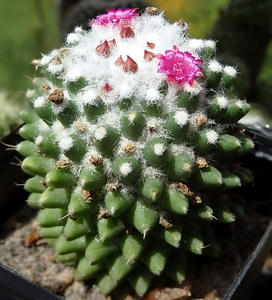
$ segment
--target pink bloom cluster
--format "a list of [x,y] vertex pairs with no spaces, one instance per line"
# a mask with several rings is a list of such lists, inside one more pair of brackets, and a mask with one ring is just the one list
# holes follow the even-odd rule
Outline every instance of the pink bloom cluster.
[[180,52],[177,46],[173,46],[173,50],[169,50],[165,51],[165,55],[159,54],[155,56],[160,59],[158,71],[158,73],[166,73],[168,82],[175,82],[179,84],[182,84],[187,82],[191,85],[193,85],[196,77],[200,76],[203,77],[203,75],[200,71],[204,69],[200,65],[203,61],[200,59],[196,59],[191,53],[187,52]]
[[111,10],[110,8],[106,14],[99,15],[96,19],[91,22],[91,24],[95,24],[105,26],[109,24],[111,24],[118,27],[125,27],[129,25],[131,19],[139,15],[134,11],[138,9],[137,8],[133,9],[127,8],[118,8],[116,11],[113,7]]

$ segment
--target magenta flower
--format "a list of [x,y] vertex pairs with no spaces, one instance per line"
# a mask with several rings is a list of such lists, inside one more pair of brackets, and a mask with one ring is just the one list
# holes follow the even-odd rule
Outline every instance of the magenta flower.
[[137,8],[133,9],[127,8],[118,8],[116,11],[113,7],[111,10],[110,8],[106,14],[99,15],[96,19],[91,22],[91,24],[95,24],[105,26],[109,24],[111,24],[118,27],[125,27],[129,25],[131,19],[139,15],[134,11],[138,9]]
[[187,82],[191,85],[193,85],[195,81],[195,78],[199,76],[203,77],[204,76],[200,71],[204,69],[200,65],[203,61],[200,59],[196,59],[191,53],[187,52],[180,52],[177,46],[173,46],[173,50],[169,50],[165,51],[165,55],[159,54],[155,56],[160,59],[159,66],[157,73],[166,73],[168,82],[175,82],[179,84],[182,84]]

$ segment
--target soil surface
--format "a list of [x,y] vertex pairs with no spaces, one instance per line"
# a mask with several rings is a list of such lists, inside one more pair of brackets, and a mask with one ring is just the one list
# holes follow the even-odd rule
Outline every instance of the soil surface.
[[[73,278],[73,268],[62,265],[55,262],[56,254],[54,248],[46,243],[46,240],[39,238],[35,218],[37,212],[25,204],[20,210],[14,213],[8,221],[4,223],[0,229],[0,243],[1,263],[5,265],[29,279],[68,300],[104,300],[115,299],[110,296],[106,297],[100,294],[98,288],[91,282],[76,282]],[[194,281],[185,283],[191,286],[190,290],[193,298],[187,296],[188,294],[178,299],[200,299],[214,289],[217,291],[217,297],[222,298],[241,269],[249,255],[257,244],[271,219],[271,217],[255,212],[255,203],[244,206],[245,212],[245,217],[240,220],[230,224],[224,224],[223,231],[220,235],[222,247],[225,251],[223,257],[219,259],[215,259],[209,258],[205,259],[199,258],[198,275]],[[141,299],[129,294],[125,300],[134,299]],[[172,300],[177,298],[168,296],[167,300]],[[213,295],[212,300],[217,299]],[[160,298],[151,298],[155,300]]]

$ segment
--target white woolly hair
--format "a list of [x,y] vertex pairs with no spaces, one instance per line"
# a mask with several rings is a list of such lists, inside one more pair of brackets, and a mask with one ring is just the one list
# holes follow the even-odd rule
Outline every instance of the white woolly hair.
[[236,106],[242,109],[244,106],[245,101],[238,99],[235,103]]
[[69,150],[74,144],[74,140],[69,136],[68,137],[62,138],[59,142],[59,146],[61,150],[66,151],[64,150]]
[[184,109],[180,109],[182,110],[177,111],[174,115],[175,122],[181,127],[182,127],[187,124],[189,119],[189,115],[187,111]]
[[36,98],[34,102],[34,107],[37,108],[43,107],[46,103],[48,101],[44,98],[46,97],[41,96],[37,98]]
[[204,42],[204,46],[208,48],[215,49],[216,47],[216,42],[213,40],[205,40]]
[[94,131],[94,135],[95,139],[99,140],[103,140],[107,135],[107,131],[105,127],[99,127]]
[[85,104],[96,104],[97,102],[98,97],[98,93],[97,90],[93,89],[89,89],[83,93],[82,96],[82,102]]
[[216,100],[219,107],[223,109],[223,108],[227,108],[228,104],[228,100],[225,96],[221,95],[220,95],[216,97]]
[[119,170],[122,176],[126,177],[127,176],[133,171],[132,166],[132,164],[128,162],[125,162],[127,163],[123,163],[120,167]]
[[142,177],[143,179],[146,178],[161,178],[165,180],[167,175],[161,170],[153,167],[147,167],[143,169],[142,173]]
[[237,75],[237,71],[234,67],[230,66],[225,66],[223,70],[228,76],[233,77],[235,78]]
[[[165,50],[171,50],[174,45],[178,47],[180,51],[190,51],[196,58],[200,58],[198,54],[200,48],[203,48],[203,41],[196,39],[189,40],[184,31],[178,26],[168,23],[162,15],[152,16],[144,15],[132,21],[131,28],[132,26],[135,36],[128,39],[121,38],[118,29],[108,26],[106,27],[93,25],[92,29],[82,35],[82,30],[78,28],[67,36],[66,43],[69,49],[69,55],[62,58],[63,75],[61,76],[68,82],[75,81],[80,78],[84,78],[93,90],[100,92],[102,87],[107,83],[114,89],[106,96],[102,95],[106,103],[115,103],[123,99],[128,98],[133,96],[137,99],[144,99],[149,102],[162,101],[162,96],[159,90],[166,78],[165,75],[157,72],[159,60],[155,57],[150,61],[144,59],[144,51],[146,50],[156,54],[165,54]],[[136,62],[139,70],[135,73],[125,73],[121,66],[115,65],[115,61],[121,56],[125,62],[128,56]],[[96,47],[105,41],[110,41],[114,39],[117,46],[112,47],[110,55],[107,57],[96,53]],[[87,90],[83,97],[83,101],[90,101],[95,100]],[[47,64],[52,60],[53,54],[48,57],[44,56],[42,60],[42,64]],[[153,50],[149,48],[148,43],[153,43],[155,46]],[[51,67],[53,73],[62,67]]]
[[[80,112],[78,116],[87,127],[84,137],[87,142],[93,138],[100,140],[106,137],[108,125],[121,132],[121,118],[125,112],[120,108],[121,101],[128,99],[132,101],[132,110],[143,112],[143,101],[148,105],[155,104],[161,106],[164,114],[172,113],[178,126],[184,126],[189,122],[189,134],[198,129],[192,120],[198,116],[206,117],[205,108],[206,97],[204,83],[196,81],[191,85],[187,82],[178,87],[172,82],[167,86],[167,75],[163,73],[158,73],[159,54],[165,55],[165,51],[172,50],[175,45],[181,52],[189,51],[196,59],[200,59],[205,48],[215,49],[216,44],[213,40],[190,39],[183,27],[172,24],[165,20],[162,14],[154,16],[145,14],[132,20],[130,25],[134,32],[134,36],[129,38],[121,38],[119,29],[113,26],[100,26],[94,24],[88,32],[83,31],[81,27],[76,27],[74,32],[67,36],[65,47],[65,55],[61,55],[60,51],[54,50],[47,55],[43,55],[40,63],[44,69],[63,81],[64,102],[58,105],[52,104],[53,113],[58,114],[62,112],[71,99],[76,104]],[[142,176],[163,177],[161,170],[147,166],[142,151],[147,141],[158,137],[170,140],[169,133],[164,127],[165,120],[160,117],[146,117],[146,125],[141,136],[137,142],[126,139],[122,134],[115,150],[116,155],[124,153],[123,147],[129,144],[134,148],[131,155],[142,163]],[[51,128],[55,135],[60,148],[63,153],[73,147],[75,142],[70,136],[73,133],[81,134],[72,123],[67,129],[58,121],[54,121]],[[178,108],[177,99],[184,90],[193,97],[199,97],[200,101],[196,112],[191,115],[184,109]],[[83,106],[87,104],[98,105],[102,101],[107,110],[93,122],[88,122],[84,115]],[[209,71],[217,73],[223,72],[231,77],[235,77],[237,73],[236,69],[232,67],[224,67],[215,59],[206,61]],[[193,149],[184,145],[170,144],[169,151],[174,155],[186,153],[193,159],[195,155]],[[136,72],[125,72],[122,65],[114,64],[121,57],[125,63],[129,56],[136,63],[138,68]],[[110,54],[104,56],[97,53],[97,47],[104,42],[115,41],[115,45],[110,47]],[[87,86],[74,93],[68,91],[67,85],[76,81],[83,78]],[[103,167],[109,179],[115,180],[112,174],[112,159],[103,158]],[[99,154],[93,145],[89,145],[88,150],[82,162],[87,165],[90,157]],[[48,102],[46,95],[37,97],[34,101],[34,108],[43,108]],[[120,166],[120,173],[124,176],[128,176],[133,171],[131,163],[125,163]],[[167,150],[165,145],[157,142],[154,146],[154,154],[160,156]],[[207,135],[208,142],[213,144],[217,142],[218,134],[215,130],[208,130]],[[219,107],[223,108],[228,105],[228,99],[221,94],[217,98]],[[153,60],[148,60],[143,57],[146,50],[154,54]],[[45,131],[50,129],[43,121],[39,126]],[[73,163],[74,173],[80,173],[80,167]],[[129,122],[133,123],[135,116],[132,112],[129,116]],[[55,65],[53,60],[60,57],[61,63]],[[38,145],[43,139],[40,135],[35,141]],[[52,89],[61,88],[51,84]],[[243,106],[237,99],[236,105]],[[28,95],[34,95],[29,90]]]
[[162,156],[165,152],[167,148],[164,144],[160,143],[157,143],[153,146],[154,150],[154,154],[158,156]]
[[209,129],[206,133],[207,140],[209,144],[215,144],[217,142],[219,135],[215,130],[210,129],[210,131]]
[[47,66],[49,67],[47,68],[49,72],[51,72],[53,74],[57,74],[61,72],[63,68],[62,64],[55,64],[51,63]]
[[174,156],[177,155],[184,153],[188,155],[189,155],[190,158],[194,159],[195,157],[194,151],[192,147],[188,147],[184,145],[171,144],[169,148],[171,152]]
[[201,50],[205,45],[204,40],[200,39],[199,39],[194,38],[190,39],[188,43],[189,47],[190,47],[195,50]]
[[213,60],[209,62],[208,67],[209,70],[216,73],[220,73],[222,71],[223,67],[217,60]]

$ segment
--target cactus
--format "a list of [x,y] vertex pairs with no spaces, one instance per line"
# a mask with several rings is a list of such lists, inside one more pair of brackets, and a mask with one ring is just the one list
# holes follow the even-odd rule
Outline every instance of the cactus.
[[249,105],[232,94],[232,82],[237,73],[236,68],[221,65],[215,58],[215,41],[188,38],[187,24],[182,20],[170,25],[164,18],[162,12],[155,8],[147,8],[141,16],[136,9],[112,9],[92,21],[90,31],[85,31],[78,27],[69,35],[63,48],[54,51],[33,62],[44,76],[33,79],[34,88],[27,91],[29,107],[22,112],[21,116],[25,124],[19,132],[25,140],[17,148],[25,157],[21,168],[32,176],[25,184],[25,189],[30,192],[28,203],[39,210],[37,221],[40,227],[40,235],[56,248],[58,261],[75,267],[75,280],[95,279],[102,293],[110,293],[119,285],[127,282],[138,295],[144,295],[158,276],[181,282],[190,274],[194,254],[216,256],[220,255],[220,247],[213,229],[214,224],[232,222],[243,215],[242,209],[229,195],[228,191],[249,183],[252,178],[251,172],[242,166],[236,159],[252,149],[254,145],[237,121],[249,111]]

